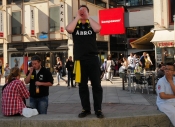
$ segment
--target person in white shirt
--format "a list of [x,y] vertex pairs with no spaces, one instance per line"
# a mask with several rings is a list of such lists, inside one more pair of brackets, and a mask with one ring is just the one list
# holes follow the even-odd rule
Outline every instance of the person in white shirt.
[[134,71],[136,63],[135,62],[135,58],[133,53],[130,53],[130,56],[128,58],[128,69],[131,69],[132,73]]
[[175,77],[173,77],[175,70],[175,65],[174,67],[173,63],[167,63],[165,67],[165,76],[159,79],[156,87],[157,94],[157,98],[156,103],[158,107],[159,110],[164,113],[168,116],[174,127],[175,125]]
[[108,55],[107,60],[106,66],[107,78],[108,81],[111,81],[112,84],[112,82],[114,70],[115,69],[111,68],[111,66],[115,66],[115,64],[113,60],[111,59],[111,55]]

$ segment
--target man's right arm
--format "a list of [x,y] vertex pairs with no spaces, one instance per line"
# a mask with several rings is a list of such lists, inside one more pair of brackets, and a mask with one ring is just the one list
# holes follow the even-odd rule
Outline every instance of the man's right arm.
[[73,33],[79,19],[77,16],[75,19],[66,26],[66,31],[70,34],[72,34]]
[[25,84],[28,84],[30,81],[32,72],[31,74],[30,71],[24,80]]
[[25,84],[28,84],[30,82],[31,76],[33,72],[33,67],[30,67],[30,69],[27,73],[27,75],[25,79],[24,80]]

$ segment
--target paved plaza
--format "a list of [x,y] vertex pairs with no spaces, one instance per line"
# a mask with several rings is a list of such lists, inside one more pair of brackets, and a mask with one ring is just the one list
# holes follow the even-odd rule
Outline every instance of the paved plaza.
[[[122,90],[122,82],[121,78],[117,77],[114,77],[113,82],[103,80],[101,83],[103,88],[103,100],[102,109],[105,115],[106,114],[117,112],[121,112],[119,113],[126,112],[132,112],[142,110],[147,111],[156,110],[156,106],[155,103],[156,99],[156,95],[151,93],[147,95],[146,89],[142,95],[141,90],[137,89],[136,93],[131,93],[127,90],[126,86],[126,90]],[[63,81],[61,81],[60,86],[56,85],[57,83],[56,77],[54,75],[54,85],[50,87],[49,103],[48,114],[57,114],[61,113],[68,114],[74,114],[79,115],[77,114],[81,112],[81,104],[79,96],[78,86],[75,88],[70,87],[70,89],[68,88],[66,83]],[[92,88],[89,82],[90,99],[92,112],[93,112],[93,105]],[[2,85],[4,82],[4,78],[2,78]],[[27,100],[27,105],[29,105],[28,98]],[[68,77],[63,77],[66,78]]]
[[[80,100],[79,95],[78,87],[74,88],[68,88],[66,83],[63,81],[60,82],[60,86],[56,85],[57,83],[55,75],[54,78],[54,85],[50,87],[48,114],[46,115],[40,115],[34,116],[30,118],[26,118],[22,116],[18,117],[4,117],[0,111],[0,127],[58,127],[116,127],[140,127],[144,126],[151,127],[172,127],[170,122],[166,115],[157,110],[157,106],[155,104],[156,99],[156,95],[151,92],[148,95],[145,89],[143,95],[139,89],[134,93],[130,93],[127,89],[122,91],[122,81],[120,77],[115,77],[112,83],[109,81],[103,81],[101,82],[103,89],[103,101],[102,108],[105,118],[101,119],[96,118],[94,113],[93,106],[92,89],[90,83],[89,84],[90,97],[91,105],[91,114],[84,118],[78,118],[78,114],[80,113],[82,109]],[[1,84],[3,84],[5,78],[2,78]],[[29,105],[29,101],[27,98],[27,105]],[[2,89],[2,85],[0,87]]]

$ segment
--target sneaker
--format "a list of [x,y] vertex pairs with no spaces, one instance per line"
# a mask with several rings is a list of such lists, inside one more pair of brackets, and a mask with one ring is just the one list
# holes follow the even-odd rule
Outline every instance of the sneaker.
[[86,117],[86,116],[91,114],[91,112],[87,110],[82,110],[82,112],[77,116],[80,118]]
[[112,80],[109,81],[113,84]]
[[97,117],[98,118],[104,118],[104,116],[101,110],[99,110],[95,112],[95,114]]
[[69,90],[70,88],[70,86],[66,86],[68,87]]

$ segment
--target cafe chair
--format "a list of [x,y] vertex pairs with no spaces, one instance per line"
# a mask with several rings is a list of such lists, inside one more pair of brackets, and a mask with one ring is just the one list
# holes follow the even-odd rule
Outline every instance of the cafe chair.
[[149,85],[147,80],[147,76],[142,76],[141,74],[137,74],[135,75],[136,81],[135,92],[139,86],[140,90],[141,88],[142,94],[143,92],[143,91],[146,87],[147,93],[148,95],[149,93]]

